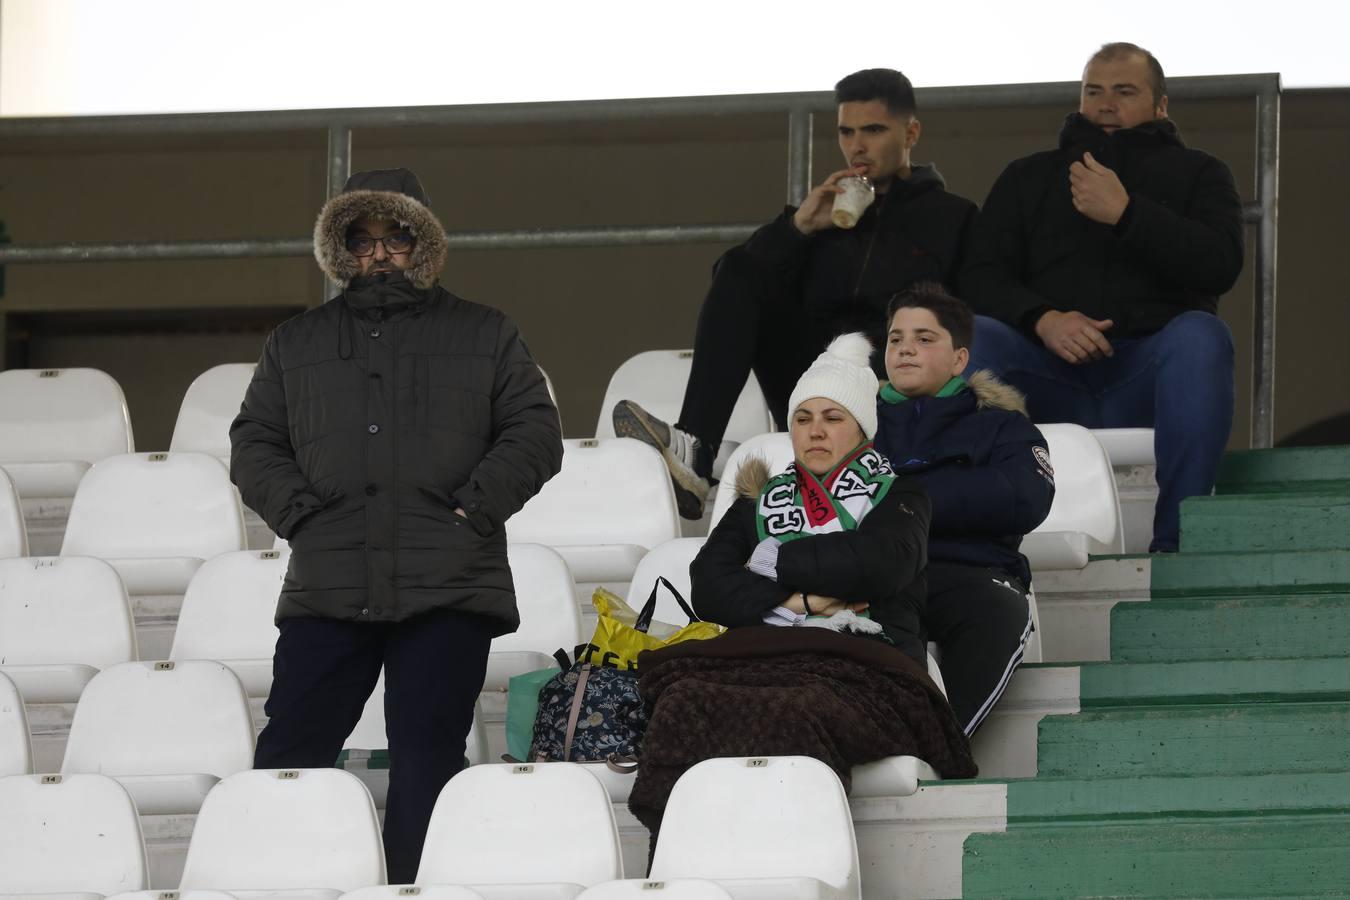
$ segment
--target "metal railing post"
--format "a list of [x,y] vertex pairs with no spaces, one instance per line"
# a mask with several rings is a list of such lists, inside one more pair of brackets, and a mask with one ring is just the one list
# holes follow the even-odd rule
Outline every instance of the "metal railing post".
[[1254,263],[1256,306],[1254,321],[1253,397],[1250,441],[1253,448],[1273,447],[1274,423],[1277,235],[1280,119],[1281,96],[1278,75],[1257,94],[1256,105],[1257,121],[1255,175],[1256,203],[1261,211],[1257,226],[1258,245]]
[[[333,124],[327,128],[327,176],[326,199],[330,199],[340,192],[351,174],[351,157],[352,135],[350,127],[342,124]],[[343,287],[324,276],[321,280],[321,291],[320,304],[341,291]]]
[[794,206],[799,206],[811,188],[813,144],[813,113],[807,108],[797,107],[790,110],[788,124],[788,149],[787,202]]

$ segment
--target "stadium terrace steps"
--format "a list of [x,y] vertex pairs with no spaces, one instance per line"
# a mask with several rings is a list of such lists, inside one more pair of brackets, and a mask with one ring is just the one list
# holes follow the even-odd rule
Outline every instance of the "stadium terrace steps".
[[1337,493],[1294,492],[1290,493],[1235,494],[1189,498],[1181,506],[1181,549],[1187,553],[1332,550],[1350,547],[1350,490]]
[[1140,662],[1228,659],[1259,659],[1345,656],[1350,650],[1350,594],[1330,595],[1286,595],[1237,597],[1233,599],[1155,600],[1145,603],[1118,604],[1111,612],[1111,657],[1117,661]]
[[1291,594],[1350,593],[1350,544],[1342,548],[1272,552],[1167,554],[1154,558],[1151,569],[1151,599],[1182,598],[1232,597],[1248,594],[1264,596]]
[[1229,452],[1223,460],[1216,485],[1216,494],[1286,493],[1309,491],[1320,493],[1350,493],[1350,454],[1345,447],[1331,446]]

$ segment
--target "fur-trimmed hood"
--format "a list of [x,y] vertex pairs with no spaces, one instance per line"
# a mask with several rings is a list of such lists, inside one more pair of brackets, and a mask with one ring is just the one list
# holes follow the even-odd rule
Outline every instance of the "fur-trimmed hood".
[[985,409],[989,408],[1006,410],[1019,413],[1024,416],[1028,416],[1024,394],[1016,388],[1001,381],[987,370],[978,370],[965,379],[970,389],[976,396],[978,408]]
[[332,280],[345,286],[360,273],[357,259],[345,248],[346,234],[351,224],[362,217],[394,219],[417,238],[405,276],[416,288],[427,289],[434,285],[445,263],[448,247],[443,226],[429,208],[429,199],[415,174],[406,169],[364,171],[352,175],[341,193],[327,202],[320,211],[314,230],[314,253],[321,270]]

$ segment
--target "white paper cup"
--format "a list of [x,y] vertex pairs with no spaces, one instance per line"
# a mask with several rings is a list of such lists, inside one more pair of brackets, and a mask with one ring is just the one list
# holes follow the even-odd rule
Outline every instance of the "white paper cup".
[[844,190],[835,196],[831,216],[832,223],[839,228],[852,229],[870,204],[875,200],[875,188],[865,176],[855,175],[842,178],[835,184]]

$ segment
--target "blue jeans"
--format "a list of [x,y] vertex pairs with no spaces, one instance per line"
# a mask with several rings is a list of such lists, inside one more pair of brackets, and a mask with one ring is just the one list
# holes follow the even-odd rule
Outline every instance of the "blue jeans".
[[977,315],[968,373],[985,368],[1026,394],[1030,416],[1037,423],[1070,422],[1093,428],[1154,427],[1159,497],[1155,510],[1151,551],[1176,551],[1179,543],[1179,507],[1183,498],[1211,493],[1232,426],[1234,406],[1234,353],[1231,332],[1218,316],[1190,310],[1175,317],[1161,330],[1145,337],[1116,339],[1106,332],[1115,356],[1080,365],[1068,363],[1017,330],[997,320]]

